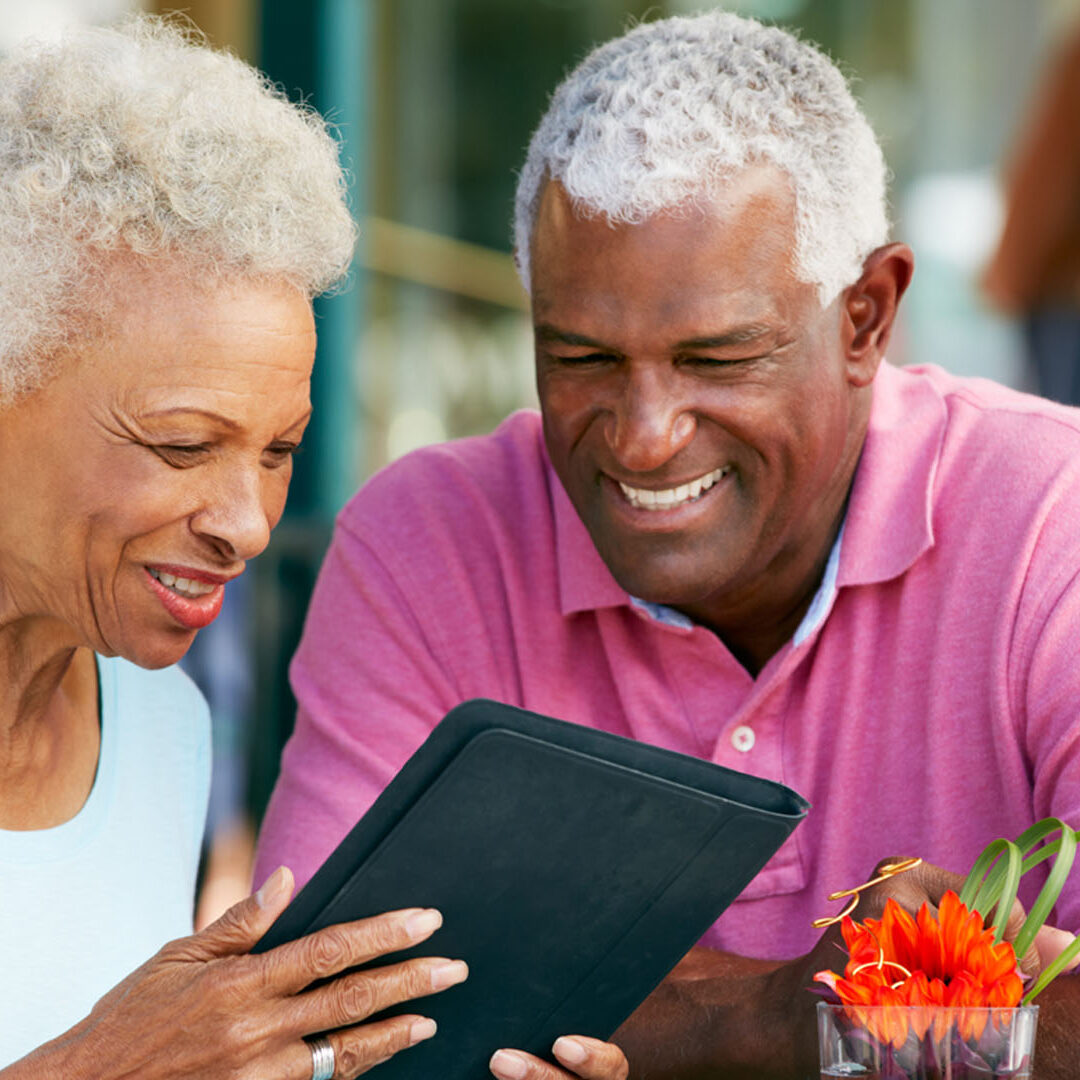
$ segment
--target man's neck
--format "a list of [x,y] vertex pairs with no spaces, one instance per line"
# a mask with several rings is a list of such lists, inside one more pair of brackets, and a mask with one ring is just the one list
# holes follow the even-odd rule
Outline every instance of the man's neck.
[[803,583],[793,603],[757,604],[752,618],[721,612],[710,612],[708,603],[679,609],[718,635],[732,654],[755,679],[768,662],[795,634],[807,614],[822,583],[830,555],[843,521],[839,522],[828,546]]

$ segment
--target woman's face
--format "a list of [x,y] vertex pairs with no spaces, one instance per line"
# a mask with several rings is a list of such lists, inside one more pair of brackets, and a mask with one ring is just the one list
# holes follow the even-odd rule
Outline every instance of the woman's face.
[[316,337],[309,301],[286,284],[247,281],[200,286],[176,268],[117,272],[115,295],[120,297],[103,333],[80,347],[53,380],[0,413],[0,619],[37,615],[54,621],[59,637],[154,668],[175,662],[220,609],[224,583],[243,571],[246,561],[262,551],[284,507],[294,453],[310,415],[309,384]]

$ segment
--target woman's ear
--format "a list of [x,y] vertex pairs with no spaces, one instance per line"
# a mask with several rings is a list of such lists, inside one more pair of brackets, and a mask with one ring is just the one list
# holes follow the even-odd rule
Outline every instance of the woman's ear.
[[871,382],[884,355],[895,320],[899,302],[911,279],[914,268],[914,255],[906,244],[894,243],[876,249],[865,260],[862,274],[857,282],[845,291],[842,301],[842,321],[845,352],[849,381],[858,386],[866,386]]

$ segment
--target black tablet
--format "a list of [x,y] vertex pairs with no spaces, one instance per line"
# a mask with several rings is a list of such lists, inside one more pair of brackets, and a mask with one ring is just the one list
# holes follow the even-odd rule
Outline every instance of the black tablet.
[[555,1037],[573,1033],[607,1038],[686,953],[760,869],[805,815],[809,804],[785,786],[649,745],[486,700],[466,701],[446,716],[253,950],[258,953],[328,925],[408,907],[436,907],[445,923],[432,939],[393,958],[435,954],[466,960],[471,972],[466,983],[392,1011],[422,1012],[438,1021],[438,1035],[378,1067],[379,1080],[482,1080],[494,1049],[513,1046],[548,1058]]

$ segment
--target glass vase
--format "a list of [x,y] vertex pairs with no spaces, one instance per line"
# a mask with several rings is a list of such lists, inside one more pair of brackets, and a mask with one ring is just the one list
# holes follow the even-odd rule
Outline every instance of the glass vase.
[[861,1077],[877,1080],[971,1080],[1008,1077],[1023,1080],[1032,1076],[1038,1005],[1009,1008],[951,1008],[927,1006],[850,1006],[821,1003],[817,1004],[820,1078]]

